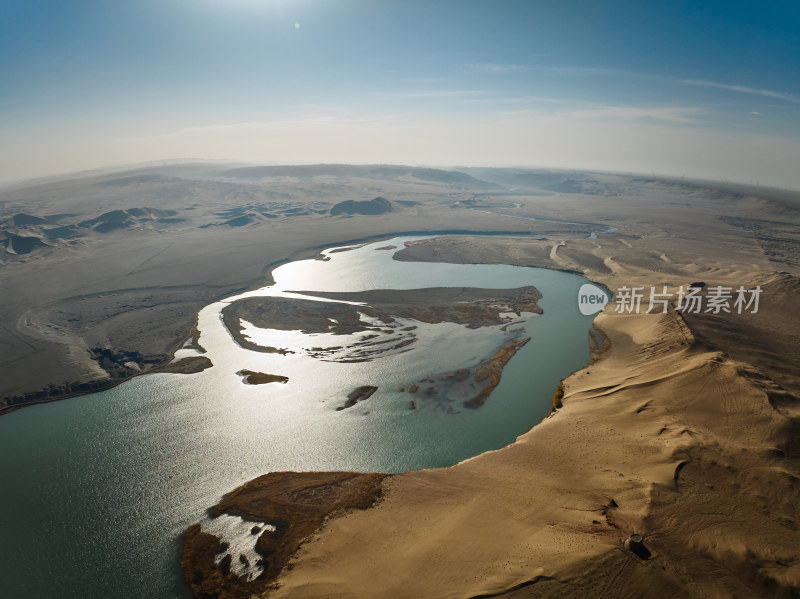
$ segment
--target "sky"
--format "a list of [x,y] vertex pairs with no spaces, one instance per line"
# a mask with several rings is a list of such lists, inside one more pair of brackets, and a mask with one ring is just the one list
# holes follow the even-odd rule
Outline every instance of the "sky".
[[800,189],[800,2],[685,1],[323,0],[0,0],[0,181],[150,161],[181,159],[220,159],[272,164],[329,163],[389,163],[440,166],[500,166],[589,169],[692,177]]

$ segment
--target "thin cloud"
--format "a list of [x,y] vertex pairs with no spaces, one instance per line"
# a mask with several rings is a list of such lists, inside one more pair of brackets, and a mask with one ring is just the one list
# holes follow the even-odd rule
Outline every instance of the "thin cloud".
[[563,67],[542,67],[547,70],[569,76],[619,76],[683,84],[695,86],[712,88],[779,99],[793,103],[800,104],[800,98],[784,92],[735,84],[727,84],[713,81],[692,79],[678,79],[651,74],[604,67]]
[[540,69],[568,76],[619,76],[641,78],[655,78],[652,75],[620,69],[605,67],[591,67],[569,66],[541,66]]
[[536,104],[540,103],[551,104],[563,104],[568,103],[566,99],[543,96],[525,95],[527,96],[506,96],[475,98],[471,102],[482,104]]
[[442,98],[463,97],[478,96],[487,93],[483,90],[463,90],[442,89],[438,90],[414,91],[405,92],[401,91],[389,92],[372,92],[371,95],[378,96],[415,99],[432,98]]
[[791,102],[800,104],[800,99],[789,94],[772,90],[751,87],[740,85],[733,85],[710,81],[687,79],[685,80],[679,80],[680,83],[697,86],[715,88],[749,94],[776,98]]
[[694,124],[698,122],[694,115],[698,111],[694,108],[676,107],[665,107],[647,108],[627,106],[607,106],[588,110],[571,112],[571,116],[576,118],[609,119],[621,121],[657,121],[675,124]]
[[150,137],[132,137],[118,138],[117,142],[125,143],[140,141],[144,139],[174,139],[188,137],[197,137],[219,135],[231,135],[255,133],[262,134],[267,131],[276,130],[288,130],[307,131],[317,129],[347,128],[357,126],[369,126],[377,123],[386,124],[391,123],[396,117],[392,115],[383,115],[379,117],[369,118],[362,117],[354,118],[344,118],[336,116],[322,115],[309,115],[305,116],[288,117],[271,120],[264,120],[190,126],[166,132]]
[[[631,106],[596,106],[591,107],[563,110],[551,113],[550,118],[568,122],[595,125],[615,123],[665,124],[672,125],[695,125],[701,122],[697,117],[698,109],[689,107],[651,107],[647,108]],[[537,110],[521,110],[504,112],[506,117],[524,118],[526,116],[549,118]]]
[[477,63],[468,65],[469,68],[476,71],[492,74],[500,74],[524,71],[528,69],[527,65],[499,63]]

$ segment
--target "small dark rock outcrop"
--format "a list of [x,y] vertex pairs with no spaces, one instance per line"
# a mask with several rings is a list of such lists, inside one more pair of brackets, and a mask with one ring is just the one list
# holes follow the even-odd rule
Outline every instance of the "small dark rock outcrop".
[[288,382],[289,378],[281,375],[275,375],[266,373],[256,372],[249,370],[241,370],[236,373],[243,378],[243,383],[251,385],[258,385],[272,383],[279,383],[284,384]]
[[346,402],[343,406],[336,408],[339,411],[352,407],[357,403],[365,400],[372,396],[379,387],[366,385],[356,389],[349,394]]

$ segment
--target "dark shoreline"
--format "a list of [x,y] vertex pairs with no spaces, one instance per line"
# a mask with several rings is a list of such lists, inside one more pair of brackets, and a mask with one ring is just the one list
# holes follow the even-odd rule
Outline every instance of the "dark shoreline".
[[[46,387],[36,391],[27,393],[21,396],[6,396],[3,400],[9,400],[21,397],[22,401],[12,404],[0,405],[0,418],[4,415],[29,406],[39,405],[109,390],[137,376],[162,372],[168,372],[177,351],[185,347],[196,348],[204,354],[204,350],[196,343],[200,333],[197,327],[197,315],[195,315],[193,323],[187,327],[185,334],[180,342],[172,342],[167,351],[169,357],[156,363],[145,371],[132,373],[128,375],[112,378],[95,379],[88,381],[65,381],[62,386],[68,388],[68,391],[51,395],[54,389]],[[186,346],[186,339],[191,340],[190,344]]]

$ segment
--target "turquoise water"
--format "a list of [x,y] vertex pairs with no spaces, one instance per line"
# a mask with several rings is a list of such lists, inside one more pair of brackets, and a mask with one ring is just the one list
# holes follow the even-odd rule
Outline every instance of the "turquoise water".
[[[508,288],[534,284],[542,293],[543,314],[524,318],[525,331],[532,339],[506,366],[500,384],[482,408],[451,414],[423,402],[410,411],[408,394],[397,389],[420,378],[485,360],[506,338],[497,326],[472,331],[456,324],[421,325],[412,351],[357,364],[324,363],[300,354],[281,356],[248,351],[237,346],[220,323],[219,312],[226,302],[209,305],[200,314],[201,343],[216,366],[196,375],[158,374],[138,377],[109,391],[20,410],[0,418],[0,478],[3,482],[0,497],[0,598],[185,598],[179,565],[179,535],[226,492],[257,475],[276,470],[353,470],[400,472],[414,469],[447,466],[480,453],[505,446],[545,416],[558,381],[589,361],[587,334],[592,318],[580,315],[575,297],[584,277],[549,270],[498,265],[461,265],[399,262],[375,247],[403,244],[405,237],[329,254],[330,261],[303,261],[285,265],[275,271],[276,286],[243,295],[280,295],[289,290],[355,291],[376,288],[418,288],[441,286]],[[327,343],[324,335],[311,339],[298,333],[250,330],[255,341],[280,339],[283,348]],[[287,385],[246,386],[235,373],[242,368],[290,376]],[[381,387],[370,399],[344,411],[336,411],[350,390],[366,383]]]

